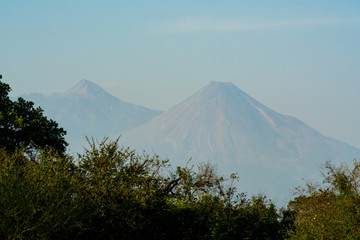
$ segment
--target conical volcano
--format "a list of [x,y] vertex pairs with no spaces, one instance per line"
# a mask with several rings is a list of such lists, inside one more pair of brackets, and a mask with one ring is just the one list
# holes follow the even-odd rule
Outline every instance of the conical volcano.
[[84,146],[86,146],[85,136],[101,139],[106,136],[118,136],[124,132],[143,124],[159,114],[161,112],[125,102],[113,96],[96,84],[88,80],[82,80],[66,92],[54,93],[49,95],[37,94],[33,94],[23,95],[24,98],[33,101],[43,109],[46,115],[55,120],[68,132],[67,137],[71,151],[76,151],[80,152]]
[[[323,135],[295,118],[277,113],[254,99],[231,83],[212,82],[195,94],[176,106],[154,118],[149,122],[137,128],[126,133],[122,139],[123,143],[139,149],[144,149],[168,158],[176,165],[185,165],[190,157],[194,163],[208,161],[213,162],[222,172],[238,172],[245,181],[245,190],[266,191],[272,187],[272,191],[279,192],[276,185],[281,186],[292,184],[297,184],[299,179],[305,178],[319,172],[318,166],[331,158],[334,162],[349,161],[360,156],[360,150],[349,145]],[[253,178],[246,181],[246,177]]]

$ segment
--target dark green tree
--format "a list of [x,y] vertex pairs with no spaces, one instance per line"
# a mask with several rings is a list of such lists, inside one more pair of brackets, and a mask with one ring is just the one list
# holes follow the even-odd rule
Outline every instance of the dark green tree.
[[27,101],[20,97],[16,101],[12,101],[9,96],[11,89],[9,85],[0,81],[0,148],[5,148],[8,152],[13,152],[17,149],[24,148],[26,154],[32,154],[37,148],[53,148],[61,154],[65,154],[67,143],[64,137],[66,133],[64,129],[59,127],[57,123],[43,115],[43,111],[40,107],[35,108],[33,102]]

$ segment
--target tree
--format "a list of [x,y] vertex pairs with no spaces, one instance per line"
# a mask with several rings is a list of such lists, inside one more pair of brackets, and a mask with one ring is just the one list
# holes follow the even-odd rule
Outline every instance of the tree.
[[360,197],[359,193],[360,181],[360,162],[355,161],[352,169],[347,166],[343,165],[337,168],[332,165],[328,162],[324,165],[324,172],[323,170],[324,181],[323,185],[308,184],[306,188],[300,189],[298,197],[289,203],[289,208],[295,212],[295,228],[291,235],[292,239],[360,239]]
[[0,81],[0,148],[4,148],[10,152],[15,152],[16,149],[24,148],[26,154],[32,154],[36,148],[53,148],[61,154],[63,155],[66,149],[67,143],[64,138],[66,131],[57,125],[59,124],[43,115],[43,111],[40,107],[35,108],[33,102],[27,101],[20,97],[16,101],[12,101],[8,95],[11,90],[9,85]]
[[87,218],[82,222],[84,229],[89,229],[81,232],[83,239],[161,239],[157,234],[161,233],[165,230],[157,230],[163,226],[157,223],[166,216],[166,202],[167,194],[162,190],[166,188],[166,179],[160,174],[165,166],[167,165],[167,161],[159,160],[157,156],[139,155],[128,148],[120,148],[118,145],[118,140],[112,141],[105,137],[102,141],[97,142],[93,139],[87,139],[90,146],[83,154],[78,156],[78,167],[80,175],[78,181],[80,185],[78,197],[81,199],[81,205],[84,206],[82,216]]

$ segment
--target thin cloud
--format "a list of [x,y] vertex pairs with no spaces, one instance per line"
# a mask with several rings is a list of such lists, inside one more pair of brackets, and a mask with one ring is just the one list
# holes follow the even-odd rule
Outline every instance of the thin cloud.
[[234,19],[219,19],[211,17],[205,16],[188,16],[171,22],[166,25],[165,28],[167,31],[178,32],[229,32],[257,30],[296,27],[303,27],[324,26],[331,25],[348,23],[353,21],[349,19],[331,19],[327,18],[307,19],[296,19],[274,20],[267,21],[265,20]]

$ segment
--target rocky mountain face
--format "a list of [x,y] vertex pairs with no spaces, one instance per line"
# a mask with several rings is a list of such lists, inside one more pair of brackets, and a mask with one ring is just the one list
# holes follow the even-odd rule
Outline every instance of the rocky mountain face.
[[24,99],[33,101],[37,106],[41,106],[46,116],[58,122],[60,126],[64,128],[68,132],[66,138],[70,145],[69,146],[71,152],[77,152],[82,151],[82,147],[86,145],[85,136],[101,139],[106,136],[114,137],[119,136],[126,131],[136,127],[147,122],[161,112],[153,110],[140,106],[124,102],[111,95],[97,85],[87,80],[82,80],[69,90],[65,92],[46,95],[35,93],[23,95]]
[[240,180],[240,191],[245,191],[251,193],[271,193],[274,198],[290,197],[290,189],[299,184],[303,184],[302,178],[315,178],[319,173],[319,166],[327,160],[332,160],[335,164],[344,161],[350,162],[355,158],[360,157],[360,150],[347,144],[325,136],[295,118],[277,113],[254,99],[231,83],[212,82],[192,96],[176,106],[152,119],[147,123],[126,133],[121,140],[124,145],[129,145],[137,149],[144,149],[170,159],[174,165],[185,165],[191,157],[190,165],[209,161],[214,163],[220,171],[228,173],[235,172],[239,174]]

